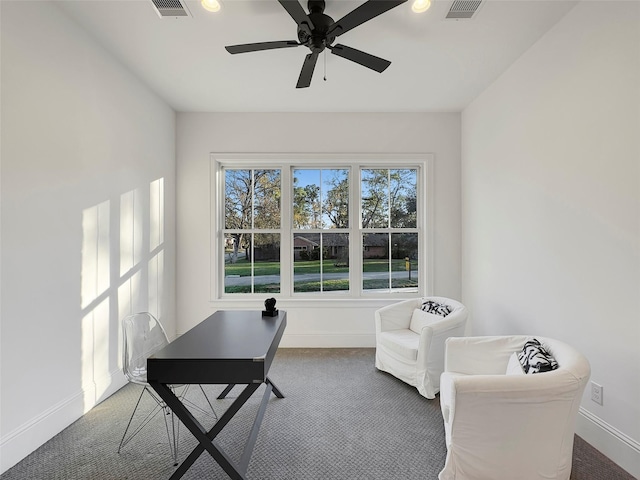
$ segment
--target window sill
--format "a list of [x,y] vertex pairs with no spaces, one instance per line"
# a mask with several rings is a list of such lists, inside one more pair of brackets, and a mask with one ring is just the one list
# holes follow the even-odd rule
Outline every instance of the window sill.
[[[380,308],[399,301],[411,298],[417,298],[418,294],[409,295],[405,294],[401,296],[387,294],[382,298],[378,296],[369,298],[362,297],[358,298],[338,298],[334,297],[330,298],[315,299],[311,298],[278,298],[277,294],[274,296],[277,300],[277,308],[286,310],[289,308],[316,308],[320,309],[329,308],[358,308],[369,307]],[[217,309],[256,309],[264,307],[264,299],[268,298],[268,294],[264,294],[264,296],[259,298],[240,298],[236,299],[228,298],[223,298],[210,301],[210,305]]]

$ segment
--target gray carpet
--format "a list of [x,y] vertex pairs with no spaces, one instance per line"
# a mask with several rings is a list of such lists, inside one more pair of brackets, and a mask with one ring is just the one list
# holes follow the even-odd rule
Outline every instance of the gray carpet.
[[[420,396],[417,391],[389,375],[374,370],[374,349],[280,349],[269,376],[285,395],[284,399],[271,398],[249,467],[248,478],[255,480],[315,480],[326,479],[435,480],[444,463],[446,448],[438,398],[430,401]],[[141,387],[134,385],[127,385],[1,476],[1,480],[80,479],[115,480],[129,479],[146,480],[168,479],[173,470],[163,421],[159,416],[118,455],[117,447]],[[633,478],[576,436],[572,480],[629,480]],[[239,458],[261,398],[262,386],[217,439],[233,460]],[[183,478],[188,480],[227,479],[226,473],[205,452]],[[242,389],[238,385],[225,400],[214,400],[224,386],[204,386],[218,413],[223,412]],[[186,428],[181,428],[180,459],[184,458],[197,443]],[[200,405],[205,402],[196,389],[192,389],[189,397]]]

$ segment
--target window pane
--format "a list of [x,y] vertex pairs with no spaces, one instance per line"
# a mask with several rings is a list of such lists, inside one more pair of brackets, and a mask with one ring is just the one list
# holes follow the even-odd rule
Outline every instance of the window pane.
[[321,269],[320,256],[321,252],[320,243],[320,233],[309,233],[305,234],[297,233],[294,236],[294,292],[316,292],[321,290],[321,285],[320,281],[321,275]]
[[224,293],[280,293],[280,234],[253,234],[253,244],[251,240],[252,236],[247,234],[226,234],[224,238]]
[[417,291],[418,283],[418,233],[376,233],[363,235],[363,290],[380,290],[399,289]]
[[254,170],[254,200],[253,204],[254,210],[254,228],[259,229],[274,229],[280,227],[280,201],[281,197],[280,180],[280,170]]
[[293,190],[293,227],[298,229],[321,228],[320,180],[320,170],[295,169],[293,172],[294,183]]
[[362,169],[361,174],[362,182],[361,186],[362,196],[362,228],[389,228],[389,170],[383,169]]
[[251,170],[231,170],[225,169],[225,229],[244,229],[251,228],[251,203],[252,201]]
[[323,224],[323,228],[349,228],[349,197],[348,170],[344,169],[322,170],[322,202]]
[[385,233],[377,233],[373,234],[363,234],[363,290],[390,289],[390,284],[389,244],[389,234]]
[[349,235],[345,233],[326,233],[322,235],[322,252],[323,264],[322,287],[323,291],[349,291]]
[[250,243],[250,237],[245,234],[225,234],[223,246],[224,250],[224,289],[225,293],[251,293],[251,263],[247,258],[247,250]]
[[300,169],[294,169],[293,207],[294,229],[349,228],[349,209],[348,200],[349,196],[348,169],[322,169],[318,170]]
[[294,238],[294,292],[345,291],[349,291],[349,235],[341,233],[295,233]]
[[394,234],[391,234],[391,252],[392,256],[391,267],[391,285],[393,289],[409,289],[416,292],[418,285],[418,233]]
[[254,293],[280,293],[280,234],[255,234],[253,246]]
[[416,228],[417,224],[417,171],[414,169],[400,169],[396,170],[391,170],[389,175],[390,181],[390,226],[393,228]]

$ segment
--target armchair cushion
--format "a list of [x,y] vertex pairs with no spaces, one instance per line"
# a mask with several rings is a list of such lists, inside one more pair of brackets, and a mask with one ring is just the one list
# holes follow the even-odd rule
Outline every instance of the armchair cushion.
[[442,320],[442,316],[426,312],[420,309],[415,309],[412,315],[410,324],[409,329],[418,334],[420,334],[423,328],[426,326]]
[[507,366],[506,375],[524,375],[525,373],[521,365],[516,352],[515,352],[509,357],[509,361]]
[[380,333],[379,343],[388,350],[408,361],[415,362],[417,359],[420,336],[411,330],[405,329],[401,329],[397,330],[392,330]]
[[530,374],[553,371],[558,368],[558,363],[555,359],[549,352],[537,339],[533,338],[525,343],[522,349],[518,354],[518,359],[525,373]]

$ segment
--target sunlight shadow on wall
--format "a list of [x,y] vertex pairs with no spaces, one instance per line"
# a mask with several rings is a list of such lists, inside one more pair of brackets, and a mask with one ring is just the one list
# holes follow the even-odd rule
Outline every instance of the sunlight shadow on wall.
[[114,388],[122,384],[124,378],[121,374],[122,360],[122,342],[121,319],[132,312],[149,311],[162,322],[163,303],[165,231],[164,202],[164,178],[151,181],[147,188],[137,188],[122,194],[116,202],[108,200],[82,211],[81,310],[82,314],[81,351],[82,370],[81,379],[85,412],[112,393]]
[[151,258],[148,266],[149,300],[149,311],[159,319],[162,317],[163,278],[164,270],[164,252],[163,248],[164,242],[164,179],[160,178],[150,184],[150,212],[149,216],[150,224],[150,234],[149,251]]
[[81,337],[82,347],[82,376],[81,383],[84,396],[85,408],[101,395],[98,385],[110,382],[108,355],[109,345],[109,310],[108,293],[110,282],[110,202],[106,201],[98,205],[84,210],[82,216],[83,241],[82,246],[81,285],[81,307],[83,312]]

